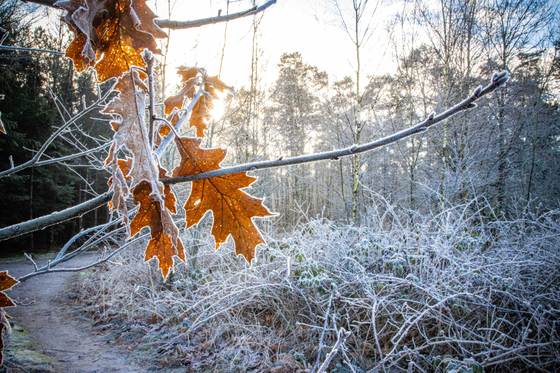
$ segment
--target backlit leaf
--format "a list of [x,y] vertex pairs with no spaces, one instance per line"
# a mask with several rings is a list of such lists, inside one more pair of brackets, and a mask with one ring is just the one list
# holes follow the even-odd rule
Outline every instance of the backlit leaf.
[[[182,78],[183,85],[180,91],[176,95],[168,97],[164,102],[166,114],[171,114],[174,108],[181,109],[185,99],[192,100],[198,87],[202,85],[203,89],[202,94],[193,107],[189,121],[191,127],[197,128],[197,137],[204,137],[204,130],[206,130],[208,121],[212,118],[211,111],[214,107],[213,99],[216,99],[216,90],[220,92],[227,90],[234,92],[234,89],[223,82],[216,76],[212,77],[208,76],[205,69],[194,67],[187,67],[181,66],[178,71]],[[174,125],[178,119],[176,115],[171,120]]]
[[168,37],[153,21],[155,15],[146,4],[146,0],[60,0],[54,4],[68,11],[67,15],[63,19],[74,33],[76,37],[66,52],[66,56],[73,59],[77,71],[81,71],[93,66],[97,72],[99,83],[114,77],[119,77],[133,66],[145,67],[145,64],[140,53],[145,48],[155,53],[159,53],[155,39]]
[[178,74],[182,76],[182,81],[183,85],[180,91],[175,95],[168,97],[164,102],[165,110],[165,114],[169,115],[174,108],[181,109],[183,105],[183,101],[186,99],[192,99],[195,93],[196,89],[199,79],[196,79],[197,75],[205,71],[196,67],[188,67],[182,66],[178,68]]
[[204,137],[204,131],[208,128],[206,123],[210,120],[212,116],[210,112],[214,107],[214,105],[211,98],[209,98],[205,95],[202,95],[198,100],[194,106],[192,110],[191,116],[189,122],[191,127],[195,127],[197,130],[197,137]]
[[[207,211],[212,211],[214,218],[212,233],[215,238],[217,248],[226,241],[230,233],[234,240],[237,254],[242,254],[249,263],[255,257],[255,249],[257,245],[265,242],[257,228],[252,220],[253,217],[261,217],[273,215],[262,204],[262,200],[251,196],[241,190],[254,182],[256,178],[248,176],[244,173],[235,174],[193,181],[190,195],[185,205],[187,228],[197,224]],[[219,169],[222,161],[226,155],[226,149],[204,149],[200,148],[201,138],[180,138],[176,141],[181,157],[181,164],[173,170],[173,176],[180,176],[197,174],[203,172]]]

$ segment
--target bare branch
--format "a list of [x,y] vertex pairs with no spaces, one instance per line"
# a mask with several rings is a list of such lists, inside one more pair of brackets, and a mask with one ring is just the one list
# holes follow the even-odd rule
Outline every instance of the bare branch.
[[58,8],[54,6],[54,2],[55,4],[57,0],[30,0],[32,1],[21,0],[25,3],[33,3],[46,6]]
[[262,5],[258,7],[254,7],[244,11],[227,15],[207,18],[203,19],[188,21],[179,21],[156,19],[154,21],[159,27],[163,28],[174,29],[184,29],[200,27],[205,25],[218,23],[225,22],[233,20],[244,17],[253,15],[263,11],[269,7],[276,3],[276,0],[270,0]]
[[178,177],[174,177],[161,180],[163,184],[174,184],[184,182],[204,179],[260,169],[265,169],[314,162],[322,160],[336,160],[341,157],[353,155],[365,152],[391,144],[415,134],[423,132],[434,125],[462,111],[473,108],[477,105],[473,103],[481,97],[490,93],[506,83],[509,78],[508,72],[495,73],[490,84],[484,88],[478,87],[471,96],[448,110],[438,115],[432,113],[422,122],[414,126],[379,140],[361,145],[354,145],[348,148],[291,158],[251,163],[237,166],[228,167],[212,171],[191,175]]
[[[258,7],[253,7],[247,10],[240,12],[222,16],[212,17],[197,20],[185,21],[179,21],[159,19],[155,19],[153,22],[162,28],[175,29],[184,29],[200,27],[206,25],[219,23],[233,20],[253,15],[261,12],[273,5],[278,0],[271,0]],[[55,7],[54,4],[58,0],[32,0],[28,1],[24,1],[52,7]]]
[[88,265],[82,267],[72,268],[68,268],[52,269],[51,266],[53,265],[47,265],[33,272],[18,278],[18,282],[22,282],[32,277],[43,274],[47,273],[62,272],[77,272],[85,270],[106,262],[118,253],[135,243],[149,236],[151,233],[145,233],[130,241],[116,249],[108,256],[101,259]]
[[60,55],[65,55],[65,53],[64,52],[48,50],[43,49],[31,48],[20,47],[6,46],[0,45],[0,49],[7,50],[15,50],[35,52],[44,53],[48,53]]
[[153,147],[154,133],[154,125],[155,111],[154,96],[155,92],[154,85],[153,69],[154,67],[155,59],[151,51],[146,48],[142,56],[146,65],[146,72],[148,76],[149,100],[149,119],[148,128],[149,144],[151,148]]
[[16,237],[60,223],[82,215],[103,205],[111,200],[113,192],[107,192],[83,203],[69,208],[65,210],[24,222],[0,229],[0,241]]

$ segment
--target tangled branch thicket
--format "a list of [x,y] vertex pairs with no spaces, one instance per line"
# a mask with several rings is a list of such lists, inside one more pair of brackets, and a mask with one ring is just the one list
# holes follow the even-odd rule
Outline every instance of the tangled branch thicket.
[[338,330],[342,327],[352,333],[331,365],[331,372],[396,371],[434,372],[553,371],[560,369],[560,265],[560,210],[538,213],[521,211],[515,220],[488,219],[488,206],[473,200],[469,205],[451,207],[435,216],[422,216],[379,201],[369,212],[364,226],[354,227],[322,219],[309,219],[284,238],[276,239],[268,233],[268,246],[258,249],[258,263],[250,266],[226,247],[214,252],[212,238],[196,230],[186,231],[185,242],[191,242],[189,266],[179,263],[170,279],[163,283],[153,263],[145,266],[136,259],[138,253],[129,251],[84,278],[79,287],[80,300],[89,305],[88,310],[102,322],[112,326],[120,338],[135,336],[140,343],[159,355],[161,364],[183,364],[198,372],[206,368],[221,371],[315,371],[336,341]]

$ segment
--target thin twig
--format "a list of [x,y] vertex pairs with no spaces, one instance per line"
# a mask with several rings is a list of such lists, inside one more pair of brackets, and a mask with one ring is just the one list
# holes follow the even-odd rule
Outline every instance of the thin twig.
[[17,279],[20,283],[32,277],[43,274],[48,273],[73,272],[77,272],[85,270],[93,267],[103,263],[107,261],[118,253],[126,248],[142,239],[148,237],[151,233],[147,233],[132,240],[121,246],[110,254],[110,255],[95,262],[85,266],[74,268],[68,268],[52,269],[49,260],[49,265],[45,268],[40,270],[23,276]]
[[316,373],[320,373],[325,372],[333,358],[334,358],[346,340],[351,334],[351,332],[347,332],[344,328],[341,328],[338,333],[337,340],[335,344],[331,350],[327,355],[325,360]]
[[38,272],[38,267],[36,263],[32,258],[31,256],[26,253],[24,253],[25,257],[31,261],[34,266],[36,272],[37,270]]
[[149,92],[148,90],[149,104],[148,108],[149,112],[148,136],[150,148],[153,149],[154,133],[154,120],[155,116],[154,93],[155,95],[154,83],[153,70],[155,59],[151,51],[146,48],[142,56],[146,64],[146,72],[148,76],[148,84]]
[[[328,305],[326,313],[324,317],[324,322],[323,329],[320,336],[318,347],[318,353],[316,362],[315,366],[319,366],[321,356],[321,352],[324,346],[323,345],[324,334],[326,329],[327,329],[329,317],[330,317],[330,310],[332,301],[334,294],[334,290],[330,295],[328,303]],[[290,257],[287,258],[290,259]]]
[[53,141],[67,128],[78,120],[85,116],[89,112],[99,107],[100,108],[104,106],[101,104],[112,92],[112,87],[101,98],[66,122],[54,133],[51,135],[47,141],[45,141],[39,150],[32,159],[22,164],[1,172],[0,173],[0,177],[4,177],[14,173],[18,172],[27,168],[35,165],[46,150]]
[[86,155],[92,153],[108,148],[112,143],[112,141],[110,141],[98,147],[81,152],[58,158],[55,158],[42,161],[36,163],[35,166],[41,166],[54,163],[65,161],[81,157]]

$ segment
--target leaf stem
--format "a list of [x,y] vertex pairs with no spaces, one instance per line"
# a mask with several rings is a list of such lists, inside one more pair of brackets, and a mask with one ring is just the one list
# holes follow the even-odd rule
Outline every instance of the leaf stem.
[[150,149],[153,149],[154,129],[155,108],[154,99],[154,93],[155,95],[154,86],[154,82],[153,71],[154,63],[155,59],[151,51],[145,49],[143,54],[143,58],[146,64],[146,72],[148,76],[148,86],[149,90],[148,94],[149,100],[149,113],[148,134]]

